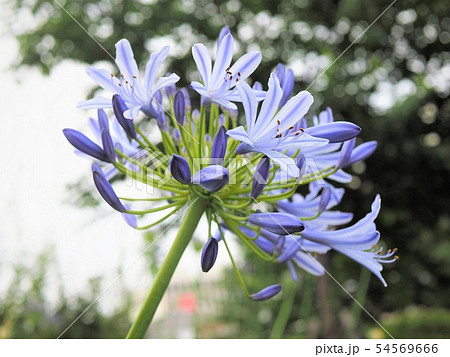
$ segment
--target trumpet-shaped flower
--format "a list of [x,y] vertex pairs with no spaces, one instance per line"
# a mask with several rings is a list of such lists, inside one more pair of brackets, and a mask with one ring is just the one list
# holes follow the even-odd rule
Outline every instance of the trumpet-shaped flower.
[[277,75],[271,74],[269,81],[269,88],[259,114],[257,114],[258,103],[254,92],[245,82],[238,84],[237,88],[241,96],[245,112],[246,122],[246,129],[242,126],[229,130],[228,135],[241,142],[236,151],[240,154],[251,152],[258,152],[264,154],[279,165],[282,170],[287,172],[290,176],[298,177],[300,172],[294,160],[281,151],[292,149],[300,149],[325,146],[329,140],[314,137],[300,130],[296,131],[294,126],[308,111],[314,100],[308,91],[302,91],[292,98],[277,112],[279,103],[283,95]]
[[[251,51],[240,58],[231,66],[234,42],[232,35],[228,33],[220,37],[217,46],[217,51],[214,66],[212,66],[212,61],[207,49],[203,44],[195,44],[191,50],[203,83],[195,81],[191,82],[191,88],[198,92],[202,97],[203,104],[210,102],[216,103],[223,106],[228,109],[236,110],[237,106],[231,102],[235,101],[240,102],[241,98],[237,92],[235,86],[238,83],[243,81],[254,72],[261,61],[261,53],[258,51]],[[254,91],[259,100],[263,99],[265,93],[262,91]]]
[[[143,81],[141,81],[139,70],[130,44],[125,38],[116,43],[116,57],[115,62],[121,74],[117,77],[103,69],[98,69],[91,67],[86,68],[88,75],[99,85],[104,89],[113,93],[121,96],[129,109],[125,111],[124,116],[129,119],[135,118],[141,109],[145,114],[155,117],[161,109],[160,105],[156,99],[161,90],[176,83],[179,79],[179,75],[173,74],[156,79],[162,63],[168,55],[169,51],[169,46],[165,46],[159,51],[151,54],[145,70]],[[90,100],[79,103],[78,107],[87,109],[92,108],[110,108],[112,105],[111,100],[103,97],[97,97]]]

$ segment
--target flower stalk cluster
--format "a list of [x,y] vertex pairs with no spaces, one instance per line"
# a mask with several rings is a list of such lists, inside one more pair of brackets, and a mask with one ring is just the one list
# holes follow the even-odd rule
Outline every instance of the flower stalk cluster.
[[[352,177],[343,169],[370,156],[376,148],[376,142],[368,142],[355,146],[361,128],[351,122],[334,120],[331,109],[327,108],[316,116],[309,114],[314,97],[307,91],[294,92],[294,76],[291,70],[280,64],[269,77],[266,90],[257,81],[252,87],[246,82],[262,60],[258,51],[249,52],[232,64],[234,39],[225,26],[219,37],[214,64],[207,48],[202,44],[194,44],[192,54],[199,73],[199,81],[192,82],[189,89],[175,87],[179,77],[176,73],[160,76],[160,68],[169,53],[168,47],[151,54],[142,79],[128,40],[121,40],[116,44],[118,73],[112,74],[102,69],[88,68],[87,72],[102,88],[112,94],[111,98],[97,97],[79,104],[80,108],[97,109],[97,119],[90,119],[94,140],[73,129],[64,129],[65,137],[78,151],[94,160],[92,168],[94,184],[103,199],[113,208],[123,214],[128,224],[139,230],[149,229],[195,204],[197,220],[204,213],[208,222],[208,233],[203,236],[205,244],[201,257],[201,268],[205,273],[212,269],[222,245],[229,255],[243,291],[249,298],[258,301],[266,300],[278,294],[282,289],[279,284],[270,284],[257,293],[249,293],[226,240],[235,237],[261,259],[271,264],[285,263],[296,280],[298,268],[320,276],[325,272],[316,256],[334,250],[351,258],[371,271],[386,285],[381,273],[382,264],[395,261],[394,251],[383,252],[375,247],[380,237],[374,222],[380,208],[380,197],[376,196],[370,214],[350,226],[353,214],[334,210],[344,195],[344,189],[334,187],[331,182],[348,183]],[[157,194],[143,197],[118,197],[111,182],[127,176],[156,190]],[[301,186],[309,186],[309,192],[303,195],[298,193]],[[159,134],[160,140],[151,139],[156,130]],[[171,277],[170,272],[163,270],[162,275]],[[192,93],[199,99],[191,101]]]

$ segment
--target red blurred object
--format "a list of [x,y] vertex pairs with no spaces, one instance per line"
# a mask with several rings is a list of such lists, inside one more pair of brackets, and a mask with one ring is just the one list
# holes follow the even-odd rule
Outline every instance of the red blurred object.
[[186,292],[181,295],[178,300],[178,309],[181,311],[188,313],[193,313],[196,311],[197,305],[197,296],[192,292]]

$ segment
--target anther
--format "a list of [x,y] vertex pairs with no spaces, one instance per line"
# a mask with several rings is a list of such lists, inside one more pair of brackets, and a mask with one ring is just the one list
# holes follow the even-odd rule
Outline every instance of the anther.
[[279,125],[281,124],[281,123],[279,119],[277,121],[278,126]]
[[134,74],[132,77],[132,78],[136,79],[137,78]]
[[394,247],[393,252],[397,252],[398,250],[399,249],[395,248]]
[[396,255],[393,257],[397,260],[399,260],[399,256],[397,255]]

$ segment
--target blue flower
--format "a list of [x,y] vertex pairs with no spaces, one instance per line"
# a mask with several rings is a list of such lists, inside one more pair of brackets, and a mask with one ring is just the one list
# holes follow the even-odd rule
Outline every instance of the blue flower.
[[[235,86],[238,83],[243,81],[254,72],[261,61],[261,53],[257,51],[251,51],[240,58],[230,67],[233,54],[233,39],[232,34],[228,33],[219,38],[214,66],[212,66],[212,61],[207,49],[203,44],[195,44],[191,50],[203,83],[192,81],[191,88],[198,92],[202,97],[203,104],[210,102],[216,103],[223,106],[228,109],[232,109],[236,110],[237,106],[231,102],[235,101],[240,102],[241,98],[237,92]],[[258,91],[255,93],[260,101],[264,98],[264,92]]]
[[292,98],[278,111],[278,105],[283,95],[277,76],[272,74],[269,80],[269,89],[258,115],[257,110],[258,104],[255,93],[245,82],[238,84],[237,88],[242,98],[246,119],[246,130],[243,126],[227,131],[228,135],[241,142],[236,151],[240,154],[252,151],[262,153],[278,164],[282,170],[294,177],[298,177],[300,172],[293,159],[280,151],[291,149],[297,150],[312,147],[321,147],[328,143],[328,139],[316,138],[301,131],[294,130],[294,126],[308,111],[313,102],[310,92],[302,91]]
[[[175,74],[171,74],[157,79],[157,74],[163,61],[165,60],[169,52],[169,46],[165,46],[159,51],[151,54],[148,62],[142,83],[139,71],[130,43],[125,38],[116,43],[116,63],[121,75],[116,77],[104,69],[98,69],[91,67],[87,68],[88,75],[99,85],[104,89],[121,96],[129,109],[124,114],[125,118],[132,119],[137,116],[141,109],[145,114],[153,116],[160,109],[153,106],[159,107],[159,104],[152,103],[157,96],[160,90],[177,82],[180,78]],[[107,108],[111,107],[111,100],[101,97],[97,97],[90,100],[79,103],[78,107],[87,109],[94,108]]]
[[264,156],[259,160],[256,168],[252,185],[251,196],[252,199],[256,199],[262,192],[267,182],[270,170],[270,161],[268,157]]

